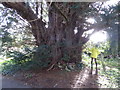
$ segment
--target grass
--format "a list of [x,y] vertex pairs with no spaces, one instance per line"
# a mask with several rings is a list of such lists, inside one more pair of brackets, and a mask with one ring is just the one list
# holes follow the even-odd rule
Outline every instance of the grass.
[[109,87],[113,86],[114,84],[114,88],[120,88],[120,70],[118,61],[119,61],[118,57],[116,58],[111,58],[111,60],[107,59],[105,59],[105,63],[107,70],[106,68],[106,72],[101,72],[102,74],[108,78],[109,78],[110,83]]
[[[101,61],[101,57],[99,57],[97,61],[98,63],[98,68],[100,69],[99,74],[100,78],[99,76],[98,84],[99,83],[102,85],[99,87],[104,88],[120,88],[120,66],[119,68],[120,64],[119,63],[120,57],[113,58],[107,59],[103,59],[103,62],[105,66],[106,70],[104,72],[103,66]],[[90,67],[91,64],[90,63],[91,61],[89,56],[87,55],[83,55],[83,60],[84,64],[85,64]],[[95,64],[93,66],[95,69]]]

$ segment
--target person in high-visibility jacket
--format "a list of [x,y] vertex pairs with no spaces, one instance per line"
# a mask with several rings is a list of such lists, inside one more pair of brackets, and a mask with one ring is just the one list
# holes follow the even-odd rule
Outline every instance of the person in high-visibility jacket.
[[97,45],[96,46],[92,48],[89,50],[91,54],[91,69],[90,74],[92,74],[93,68],[93,60],[95,60],[96,68],[96,75],[98,73],[97,66],[97,58],[100,53],[100,52]]

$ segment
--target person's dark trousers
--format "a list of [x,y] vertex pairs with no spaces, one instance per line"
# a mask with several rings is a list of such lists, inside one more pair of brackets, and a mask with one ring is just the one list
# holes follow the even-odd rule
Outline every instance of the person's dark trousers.
[[92,74],[93,68],[93,60],[95,60],[96,68],[96,75],[98,73],[97,68],[97,59],[92,57],[91,60],[91,69],[90,74]]

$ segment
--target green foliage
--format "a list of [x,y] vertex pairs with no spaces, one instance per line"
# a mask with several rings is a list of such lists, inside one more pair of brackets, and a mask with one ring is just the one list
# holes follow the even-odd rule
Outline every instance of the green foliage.
[[11,57],[13,57],[12,63],[17,64],[22,66],[20,67],[24,69],[23,70],[38,69],[42,68],[47,67],[50,62],[49,58],[51,57],[50,48],[46,45],[41,45],[41,46],[36,48],[36,47],[32,50],[31,50],[28,48],[23,49],[25,50],[24,53],[18,52],[17,51],[11,52],[10,53],[8,56]]
[[38,55],[41,60],[44,59],[51,57],[51,47],[47,45],[41,45],[37,48],[35,56],[36,55],[37,56]]
[[51,47],[46,45],[41,45],[41,46],[33,48],[32,51],[30,48],[24,47],[24,51],[23,49],[22,52],[18,51],[8,51],[10,52],[6,54],[7,56],[8,57],[13,58],[11,60],[2,64],[3,66],[3,74],[8,74],[13,73],[19,70],[28,70],[35,69],[33,70],[40,69],[41,69],[48,66],[50,64],[53,53],[52,55],[51,51]]
[[102,72],[102,71],[99,73],[105,76],[109,79],[110,82],[108,87],[110,88],[114,86],[113,85],[114,83],[115,87],[114,85],[115,88],[120,88],[120,77],[119,79],[120,75],[120,74],[119,70],[120,72],[119,64],[119,59],[117,56],[116,58],[112,57],[110,59],[106,58],[108,59],[104,59],[106,60],[104,61],[106,66],[105,65],[106,69],[106,72]]
[[8,19],[11,21],[15,21],[13,22],[18,23],[18,20],[16,18],[12,17],[8,17]]
[[83,69],[85,66],[86,65],[82,62],[78,62],[76,65],[78,69]]
[[17,72],[17,71],[22,69],[22,68],[21,64],[17,64],[13,62],[12,61],[12,60],[8,61],[7,61],[2,64],[2,74],[5,75],[11,75]]
[[60,59],[66,62],[68,62],[70,60],[70,56],[66,53],[64,51],[63,57]]
[[25,51],[21,52],[17,51],[9,51],[6,55],[7,58],[11,58],[9,61],[5,59],[3,63],[2,64],[2,69],[3,67],[2,72],[3,75],[9,74],[12,74],[20,70],[25,70],[26,68],[28,69],[26,70],[31,69],[26,67],[28,66],[27,65],[31,60],[32,56],[33,58],[34,51],[30,50],[29,48],[25,48]]
[[3,45],[9,43],[9,45],[11,41],[12,43],[12,38],[10,37],[10,33],[8,31],[1,28],[0,30],[0,34],[2,38],[2,41]]
[[119,61],[120,57],[117,56],[115,57],[111,55],[111,57],[109,58],[104,59],[107,66],[119,68]]
[[12,61],[17,64],[21,64],[22,63],[26,61],[24,60],[31,58],[31,54],[30,56],[31,53],[29,52],[26,54],[16,51],[12,52],[8,52],[10,53],[6,56],[11,57],[13,57],[13,60]]

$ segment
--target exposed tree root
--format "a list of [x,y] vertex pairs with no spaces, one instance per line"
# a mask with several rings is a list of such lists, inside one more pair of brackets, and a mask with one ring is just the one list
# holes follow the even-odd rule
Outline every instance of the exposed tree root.
[[51,65],[47,70],[48,71],[50,71],[55,65],[55,63]]

